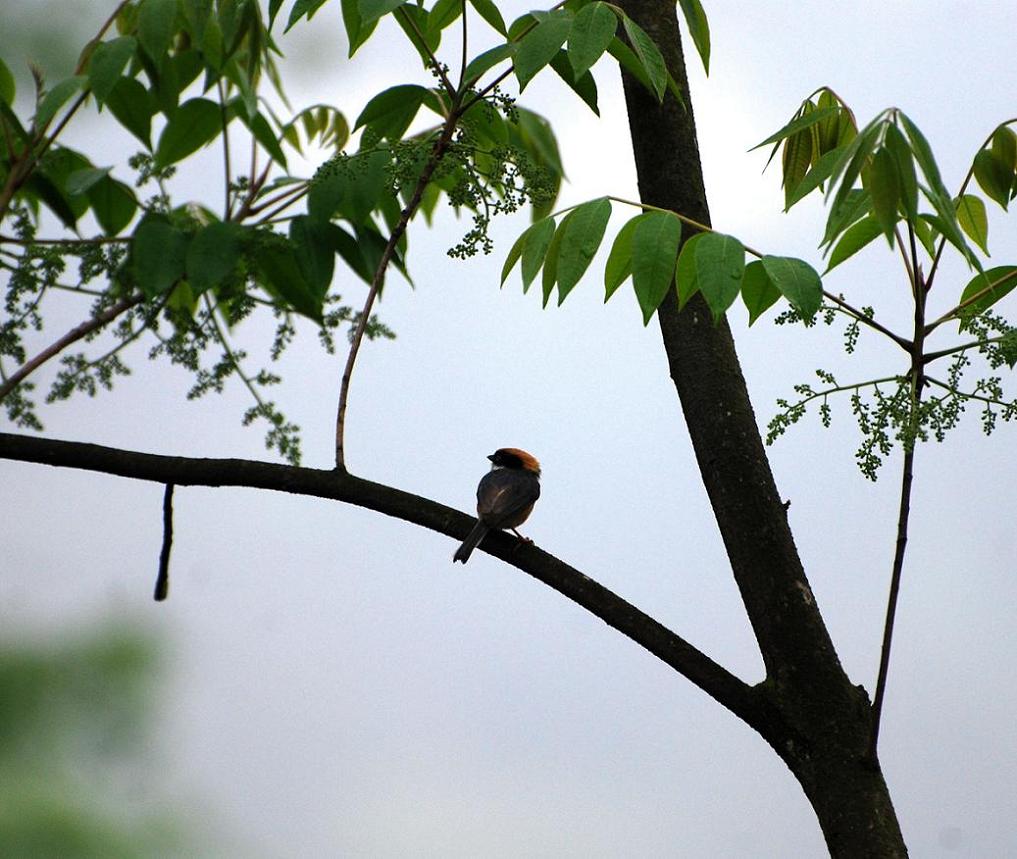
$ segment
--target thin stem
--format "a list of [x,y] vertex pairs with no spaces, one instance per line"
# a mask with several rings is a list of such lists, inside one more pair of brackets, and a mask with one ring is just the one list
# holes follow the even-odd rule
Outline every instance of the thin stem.
[[461,56],[460,71],[457,92],[463,89],[465,81],[465,73],[467,65],[468,40],[467,17],[467,0],[462,0],[462,10],[461,14],[462,18],[461,37]]
[[881,716],[886,688],[895,619],[908,535],[911,496],[914,474],[914,458],[918,437],[921,399],[926,382],[924,372],[925,315],[928,290],[927,285],[916,266],[914,289],[914,338],[911,354],[911,408],[908,431],[904,441],[905,449],[902,474],[896,544],[890,583],[878,674],[872,708],[871,727],[868,752],[871,760],[876,762]]
[[215,317],[215,308],[206,294],[204,298],[208,313],[208,317],[216,337],[237,374],[245,385],[260,409],[264,410],[265,405],[257,388],[249,376],[245,374],[236,355],[227,340]]
[[785,416],[791,413],[794,409],[807,405],[817,399],[829,397],[830,395],[846,391],[859,391],[863,388],[872,387],[889,382],[902,381],[902,376],[890,376],[862,382],[844,385],[838,385],[813,393],[802,399],[796,401],[793,406],[786,409],[780,416]]
[[1017,276],[1017,271],[1012,271],[1003,275],[966,299],[925,327],[925,334],[931,333],[937,327],[943,323],[957,316],[960,311],[983,298],[1005,282]]
[[864,324],[881,333],[899,345],[906,351],[910,352],[913,346],[912,341],[900,336],[860,311],[839,297],[823,289],[822,295],[827,299],[835,304],[860,323]]
[[902,238],[900,231],[899,226],[894,227],[894,232],[896,239],[896,243],[901,255],[913,293],[914,295],[916,280],[915,276],[916,268],[914,262],[915,258],[914,249],[914,234],[913,229],[909,223],[908,227],[912,242],[912,257],[909,261]]
[[461,97],[457,95],[453,102],[451,111],[445,122],[441,135],[436,142],[429,159],[419,177],[413,192],[390,236],[377,267],[354,334],[341,380],[336,422],[335,449],[335,470],[346,471],[344,442],[345,420],[350,384],[355,363],[369,320],[372,308],[397,245],[404,234],[410,221],[420,204],[425,188],[451,142],[456,127],[464,109],[457,101]]
[[[713,228],[709,226],[670,209],[664,208],[640,201],[636,201],[612,195],[607,195],[607,199],[647,211],[655,211],[673,215],[682,222],[702,232],[714,232]],[[744,246],[746,252],[758,258],[762,258],[764,254],[748,246]]]
[[232,199],[231,194],[232,174],[230,145],[228,133],[228,121],[224,89],[221,79],[217,81],[217,90],[219,98],[222,132],[224,167],[224,220],[228,221],[232,219]]
[[248,205],[245,209],[238,213],[238,218],[242,215],[256,215],[265,210],[290,197],[294,198],[286,203],[287,206],[292,204],[295,200],[300,199],[300,195],[309,191],[310,183],[304,182],[279,193],[271,197],[266,199],[256,206]]
[[945,390],[953,396],[965,400],[972,400],[1006,408],[1014,407],[1014,403],[1005,401],[975,393],[967,393],[937,379],[932,377],[926,377],[926,381],[931,385],[934,385]]
[[[310,185],[308,184],[295,193],[288,199],[259,219],[257,223],[262,224],[270,222],[280,213],[284,211],[309,193]],[[258,207],[256,211],[260,212],[262,207]]]
[[143,296],[139,294],[131,298],[121,300],[96,316],[82,323],[69,331],[62,337],[43,350],[12,374],[0,387],[0,400],[7,396],[16,386],[41,365],[59,353],[68,346],[106,325],[122,313],[143,301]]
[[881,715],[885,694],[896,611],[908,535],[908,525],[910,513],[910,501],[913,482],[914,447],[904,455],[896,544],[882,644],[878,677],[873,704],[869,752],[870,759],[876,760]]
[[397,9],[395,13],[403,23],[413,31],[419,41],[418,49],[425,53],[432,68],[438,76],[443,86],[451,98],[455,98],[457,91],[446,74],[443,66],[428,46],[425,38],[412,18],[401,9]]
[[[923,363],[926,365],[936,360],[974,348],[993,343],[1000,342],[1005,339],[1005,335],[1001,335],[969,342],[964,344],[930,353],[926,353],[923,357]],[[930,378],[926,381],[932,381]]]

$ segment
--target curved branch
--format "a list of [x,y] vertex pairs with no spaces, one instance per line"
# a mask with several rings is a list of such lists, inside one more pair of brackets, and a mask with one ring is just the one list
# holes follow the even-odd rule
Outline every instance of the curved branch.
[[[0,458],[84,470],[178,486],[234,486],[273,490],[345,502],[410,522],[454,538],[463,539],[474,524],[474,518],[434,501],[340,471],[312,469],[240,459],[207,459],[158,455],[76,442],[0,433]],[[751,726],[772,726],[773,715],[764,695],[702,653],[697,648],[607,588],[539,548],[498,531],[485,539],[480,548],[551,587],[652,653]]]

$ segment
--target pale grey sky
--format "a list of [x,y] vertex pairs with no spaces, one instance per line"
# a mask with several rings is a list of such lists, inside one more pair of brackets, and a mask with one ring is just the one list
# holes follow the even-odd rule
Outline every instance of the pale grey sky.
[[[159,546],[161,486],[5,461],[2,468],[0,609],[5,630],[58,632],[103,617],[124,617],[167,638],[163,747],[152,789],[197,822],[208,821],[235,856],[589,856],[774,857],[823,855],[822,835],[801,790],[785,767],[753,732],[647,653],[554,593],[480,552],[463,568],[450,566],[454,541],[357,508],[247,490],[178,488],[171,598],[160,606],[150,600]],[[506,444],[530,449],[544,464],[543,495],[524,533],[656,617],[748,681],[761,679],[761,667],[695,466],[655,326],[644,329],[630,289],[602,305],[601,257],[561,309],[540,310],[539,296],[496,286],[503,256],[526,220],[499,220],[495,255],[463,264],[443,255],[466,227],[447,218],[410,234],[415,290],[392,278],[379,312],[400,337],[363,349],[350,402],[347,461],[355,473],[469,510],[489,452]],[[1017,687],[1013,681],[1016,536],[1012,527],[1014,426],[985,440],[974,412],[944,445],[923,445],[880,749],[885,771],[912,856],[997,857],[1017,851]],[[689,52],[692,91],[714,224],[755,247],[820,263],[821,210],[816,202],[782,216],[777,173],[760,174],[766,154],[746,150],[783,124],[813,88],[830,84],[865,122],[883,107],[899,106],[919,124],[934,147],[948,187],[956,187],[987,132],[1017,112],[1010,80],[1017,12],[1005,3],[707,3],[714,45],[709,80]],[[771,457],[814,591],[848,672],[872,690],[897,516],[898,455],[873,486],[853,466],[857,435],[844,400],[828,432],[810,417],[771,448]],[[262,434],[238,425],[247,402],[240,389],[197,404],[184,401],[189,378],[138,354],[132,376],[113,394],[51,407],[46,434],[162,453],[263,458]],[[428,84],[390,24],[348,65],[335,8],[327,7],[280,42],[295,77],[294,104],[334,99],[352,120],[373,91],[408,80]],[[617,71],[600,63],[601,120],[552,77],[533,82],[522,103],[553,116],[570,179],[561,203],[636,191]],[[737,305],[730,315],[760,423],[817,366],[859,380],[899,369],[901,358],[869,337],[853,359],[842,354],[839,329],[787,330],[766,318],[749,330]],[[285,363],[278,403],[304,430],[305,464],[329,468],[340,359],[322,355],[310,329]],[[892,320],[904,320],[906,284],[886,247],[874,244],[827,283]],[[992,209],[989,237],[995,265],[1017,256],[1013,224]],[[242,334],[252,354],[270,329],[251,323]],[[364,290],[352,280],[336,288],[358,303]],[[197,198],[206,191],[193,179],[180,193]],[[94,137],[96,126],[81,124],[77,140]],[[945,270],[961,285],[968,277],[960,267]],[[103,3],[86,12],[100,22]]]

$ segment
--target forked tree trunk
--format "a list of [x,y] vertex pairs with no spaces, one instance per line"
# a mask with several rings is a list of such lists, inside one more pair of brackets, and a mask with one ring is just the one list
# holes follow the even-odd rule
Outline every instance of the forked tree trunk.
[[[770,707],[752,724],[795,774],[814,808],[832,857],[902,857],[908,854],[879,764],[866,755],[872,712],[865,690],[852,685],[842,668],[808,584],[767,459],[726,319],[715,326],[705,302],[697,295],[680,313],[673,293],[657,311],[663,343],[699,465],[740,593],[762,654],[768,678],[757,690],[764,693]],[[710,223],[674,0],[622,0],[621,6],[656,42],[687,101],[684,107],[669,94],[662,106],[634,78],[623,76],[630,128],[642,201],[674,210],[705,224]]]

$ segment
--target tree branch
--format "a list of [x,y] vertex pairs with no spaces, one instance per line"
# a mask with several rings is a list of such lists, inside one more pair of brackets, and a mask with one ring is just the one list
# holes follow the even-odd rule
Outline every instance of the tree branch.
[[71,344],[106,325],[122,313],[141,302],[144,298],[140,294],[130,298],[121,300],[96,316],[78,325],[27,362],[9,377],[0,387],[0,401],[37,368]]
[[[313,469],[247,460],[163,456],[76,442],[0,433],[0,458],[77,469],[166,484],[215,487],[232,486],[266,489],[345,502],[398,518],[459,540],[467,535],[476,519],[440,503],[339,471]],[[500,532],[490,534],[479,548],[551,587],[649,651],[750,725],[758,726],[771,717],[766,697],[702,653],[694,646],[605,587],[541,549]]]

